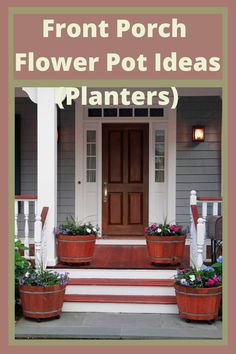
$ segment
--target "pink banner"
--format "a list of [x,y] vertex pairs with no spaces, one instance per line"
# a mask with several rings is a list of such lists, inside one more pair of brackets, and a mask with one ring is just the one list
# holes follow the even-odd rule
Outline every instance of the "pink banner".
[[222,15],[217,14],[165,15],[156,14],[148,15],[83,15],[79,14],[67,15],[58,15],[16,14],[14,18],[14,79],[57,79],[60,72],[60,79],[143,79],[182,79],[221,79],[223,63],[222,52]]

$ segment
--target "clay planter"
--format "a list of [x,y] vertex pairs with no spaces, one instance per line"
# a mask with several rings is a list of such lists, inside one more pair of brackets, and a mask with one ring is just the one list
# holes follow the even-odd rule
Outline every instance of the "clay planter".
[[55,317],[59,318],[60,316],[63,303],[66,285],[41,286],[21,285],[19,287],[21,303],[23,311],[24,316],[38,319]]
[[219,308],[221,300],[222,294],[222,286],[215,287],[209,288],[193,288],[179,285],[175,284],[176,298],[180,317],[184,318],[188,320],[201,320],[210,321],[215,320],[218,316]]
[[76,236],[57,234],[57,253],[60,261],[70,263],[88,263],[92,261],[94,250],[96,239],[96,235],[80,235]]
[[148,253],[150,261],[154,263],[161,264],[176,264],[181,263],[184,254],[185,248],[185,243],[186,235],[178,236],[155,236],[145,235],[146,239]]

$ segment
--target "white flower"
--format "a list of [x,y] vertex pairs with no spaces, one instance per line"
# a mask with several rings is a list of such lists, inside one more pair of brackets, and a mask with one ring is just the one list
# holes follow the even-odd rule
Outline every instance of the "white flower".
[[89,233],[91,233],[91,229],[87,228],[86,227],[86,232]]
[[25,277],[29,277],[29,272],[26,272],[25,275]]
[[161,227],[160,229],[159,227],[157,230],[158,233],[161,233],[162,231]]
[[185,284],[186,282],[186,280],[184,279],[182,279],[180,280],[181,284]]
[[190,275],[189,277],[191,281],[194,281],[195,279],[195,275]]
[[97,230],[95,226],[93,229],[94,232],[97,232]]

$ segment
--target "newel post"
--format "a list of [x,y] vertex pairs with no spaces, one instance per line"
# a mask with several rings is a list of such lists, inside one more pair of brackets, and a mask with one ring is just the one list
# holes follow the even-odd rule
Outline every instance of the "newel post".
[[36,201],[35,206],[35,213],[34,232],[35,250],[35,265],[36,269],[39,269],[41,267],[42,263],[42,229],[41,214],[39,213],[38,204]]
[[201,218],[198,219],[197,230],[197,257],[196,268],[199,269],[200,269],[203,263],[203,254],[204,250],[205,234],[205,219]]
[[195,266],[197,261],[197,233],[196,226],[194,222],[194,219],[191,206],[193,205],[197,205],[197,194],[195,190],[192,190],[190,193],[190,234],[191,238],[190,245],[190,264],[191,266]]

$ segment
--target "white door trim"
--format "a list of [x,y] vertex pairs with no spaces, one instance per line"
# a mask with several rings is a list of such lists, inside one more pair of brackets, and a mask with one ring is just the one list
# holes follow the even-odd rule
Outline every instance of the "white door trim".
[[[83,206],[85,197],[84,192],[85,175],[84,166],[84,156],[85,152],[84,145],[84,130],[86,125],[92,124],[93,128],[96,127],[98,147],[97,148],[97,208],[98,212],[97,219],[100,226],[102,222],[102,124],[111,123],[149,123],[149,176],[150,174],[150,160],[151,149],[150,144],[152,144],[151,140],[151,131],[154,124],[160,122],[161,126],[165,125],[167,130],[167,169],[168,173],[167,178],[167,216],[169,221],[175,222],[176,214],[176,110],[170,110],[168,111],[164,118],[131,118],[114,118],[109,119],[105,118],[93,119],[85,117],[86,107],[82,107],[77,99],[75,103],[75,166],[75,184],[75,217],[80,220],[85,218]],[[149,211],[152,206],[150,204],[150,195],[149,198]],[[79,180],[81,183],[77,184]]]

